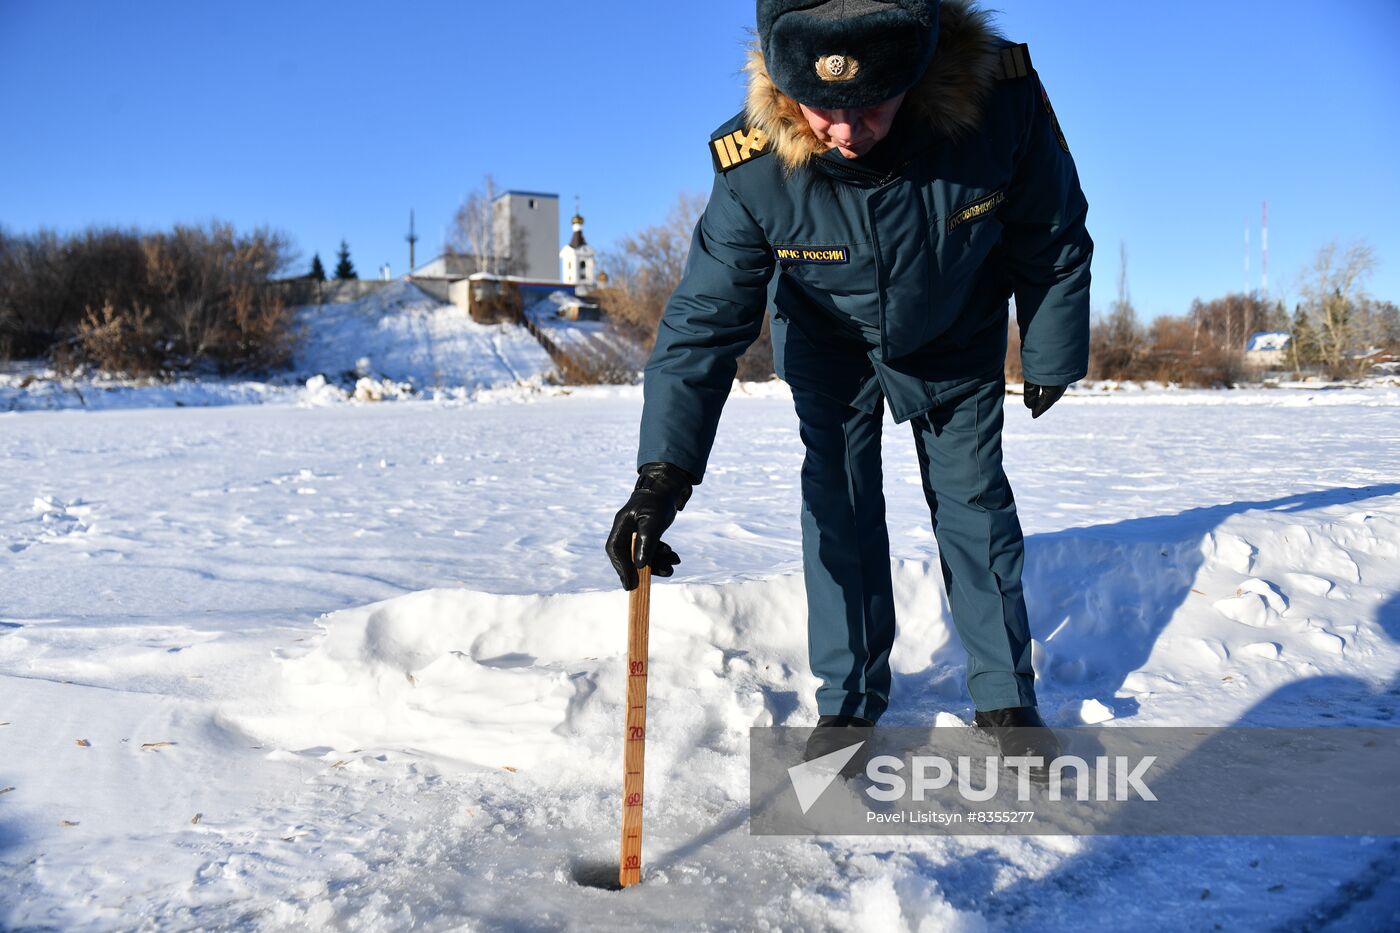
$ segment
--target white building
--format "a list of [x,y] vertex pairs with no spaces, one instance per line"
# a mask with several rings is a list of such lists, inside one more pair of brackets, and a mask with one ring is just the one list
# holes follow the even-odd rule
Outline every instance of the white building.
[[596,255],[594,249],[588,245],[583,233],[584,218],[579,214],[575,214],[572,219],[572,236],[568,244],[559,251],[562,283],[576,286],[576,293],[584,294],[593,289],[597,283]]
[[1285,356],[1291,336],[1284,332],[1257,332],[1248,339],[1244,354],[1245,365],[1260,368],[1266,368],[1282,365],[1285,361]]

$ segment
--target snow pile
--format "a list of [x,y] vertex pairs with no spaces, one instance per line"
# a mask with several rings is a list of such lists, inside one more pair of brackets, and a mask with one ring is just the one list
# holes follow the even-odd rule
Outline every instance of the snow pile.
[[[1197,405],[1235,404],[1243,397],[1251,404],[1308,407],[1316,405],[1353,404],[1362,399],[1377,405],[1400,405],[1400,378],[1381,375],[1346,381],[1311,380],[1242,384],[1230,389],[1185,388],[1169,383],[1108,380],[1081,380],[1068,387],[1066,397],[1084,401],[1098,401],[1116,404],[1128,403]],[[1013,383],[1011,389],[1016,394],[1021,394],[1022,386]]]
[[349,400],[360,402],[375,402],[393,399],[406,399],[414,397],[414,390],[411,384],[385,379],[362,376],[356,379],[352,387],[346,389],[329,382],[325,376],[319,374],[306,380],[299,398],[301,404],[314,407],[335,404]]
[[303,306],[297,310],[303,333],[293,367],[298,374],[318,375],[352,386],[365,377],[408,384],[418,391],[434,388],[475,387],[543,383],[555,369],[543,346],[524,328],[513,324],[484,325],[473,322],[464,310],[437,300],[409,282],[399,280],[351,303]]
[[202,407],[296,401],[297,389],[289,386],[253,380],[227,380],[191,377],[165,382],[149,379],[129,379],[102,374],[74,375],[60,373],[48,367],[29,364],[12,365],[13,372],[0,372],[0,413],[72,409],[99,411],[160,407]]
[[[1357,602],[1375,605],[1400,588],[1400,515],[1382,510],[1340,510],[1340,515],[1290,511],[1302,501],[1284,499],[1221,521],[1216,509],[1198,509],[1155,522],[1127,522],[1119,535],[1113,525],[1089,535],[1077,530],[1033,537],[1028,543],[1025,587],[1044,639],[1036,644],[1035,659],[1042,692],[1069,693],[1083,691],[1121,709],[1132,709],[1161,693],[1177,694],[1180,684],[1214,671],[1225,683],[1240,682],[1258,690],[1317,675],[1356,676],[1360,661],[1392,654],[1384,619],[1358,612]],[[1066,724],[1107,720],[1114,710],[1081,705],[1064,717]],[[1189,724],[1200,722],[1201,711],[1185,705],[1169,719]],[[1238,710],[1238,700],[1209,718]]]
[[[624,698],[620,646],[626,642],[627,598],[621,590],[549,596],[513,596],[440,588],[333,614],[318,620],[326,635],[316,647],[289,654],[282,662],[284,689],[262,713],[230,713],[237,726],[280,746],[327,745],[340,749],[400,749],[486,768],[557,769],[561,762],[574,761],[596,778],[613,778],[617,763],[603,757],[600,770],[588,765],[602,735],[612,737]],[[810,715],[813,682],[806,670],[801,578],[790,576],[744,583],[657,585],[652,592],[651,679],[659,755],[718,742],[726,753],[736,753],[749,726],[785,721],[802,708]]]
[[[1206,671],[1263,687],[1321,674],[1356,675],[1358,656],[1393,655],[1380,625],[1356,618],[1347,602],[1400,588],[1400,516],[1359,510],[1330,519],[1268,511],[1232,518],[1200,540],[1183,520],[1177,538],[1121,539],[1111,533],[1070,532],[1033,538],[1025,580],[1039,636],[1032,647],[1040,691],[1052,724],[1101,723]],[[238,726],[284,747],[392,748],[483,767],[575,769],[586,779],[613,778],[614,761],[595,768],[588,753],[622,721],[627,605],[622,591],[523,597],[439,588],[332,614],[318,621],[326,635],[316,647],[291,653],[283,659],[283,691],[263,715],[236,716]],[[653,585],[650,688],[654,724],[649,754],[678,763],[696,746],[741,755],[745,729],[753,726],[811,723],[815,682],[806,669],[805,596],[799,574],[713,584],[657,582]],[[963,706],[963,663],[934,562],[901,560],[892,564],[900,631],[892,657],[897,692],[913,689],[938,706]],[[909,715],[909,697],[896,698],[892,720]],[[1188,706],[1178,715],[1199,724],[1200,709]]]

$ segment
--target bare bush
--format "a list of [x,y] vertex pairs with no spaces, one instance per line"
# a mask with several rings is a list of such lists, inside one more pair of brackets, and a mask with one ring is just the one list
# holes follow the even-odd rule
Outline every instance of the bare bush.
[[745,381],[766,381],[775,375],[773,360],[773,349],[769,318],[765,314],[759,335],[737,362],[736,378]]
[[1138,378],[1140,360],[1147,348],[1145,331],[1137,319],[1135,309],[1129,304],[1120,304],[1108,316],[1096,319],[1090,325],[1090,378],[1103,379],[1123,379]]
[[0,253],[0,334],[15,357],[29,358],[48,354],[55,345],[74,336],[88,310],[110,302],[117,308],[136,305],[149,297],[141,286],[142,257],[136,232],[116,229],[92,229],[65,238],[53,230],[42,229],[29,236],[5,236]]
[[[645,228],[619,241],[615,249],[604,255],[610,286],[596,291],[596,298],[615,328],[648,351],[654,344],[656,333],[668,301],[682,280],[694,230],[707,202],[703,195],[682,193],[677,199],[662,222]],[[773,377],[772,341],[769,322],[765,314],[758,337],[737,362],[737,378],[747,381],[761,381]]]
[[681,281],[694,229],[705,206],[705,196],[694,194],[681,194],[663,222],[648,227],[620,240],[615,249],[606,253],[603,259],[609,275],[609,287],[598,291],[598,300],[610,318],[623,328],[637,336],[648,350],[654,342],[656,331],[668,300]]
[[1020,352],[1021,346],[1019,323],[1013,315],[1008,320],[1008,348],[1004,368],[1005,381],[1009,384],[1020,383],[1024,381]]
[[1204,339],[1199,322],[1188,318],[1163,316],[1155,319],[1148,330],[1146,351],[1140,359],[1135,378],[1194,387],[1212,388],[1233,386],[1243,375],[1242,357],[1237,351]]
[[60,365],[90,364],[111,371],[145,375],[207,367],[221,371],[268,370],[288,361],[295,336],[290,311],[266,284],[296,260],[285,235],[262,228],[240,236],[228,223],[212,222],[206,226],[177,225],[171,232],[146,233],[112,228],[92,228],[66,238],[46,229],[27,237],[0,236],[0,341],[17,357],[51,356]]
[[159,335],[149,306],[119,310],[108,300],[98,309],[90,309],[78,326],[77,345],[81,359],[105,371],[123,373],[133,376],[150,376],[160,372],[162,360]]

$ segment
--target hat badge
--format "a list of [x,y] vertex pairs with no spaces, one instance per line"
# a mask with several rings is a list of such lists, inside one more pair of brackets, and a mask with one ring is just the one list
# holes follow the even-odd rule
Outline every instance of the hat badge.
[[855,77],[858,69],[858,62],[853,58],[840,54],[830,54],[819,57],[814,66],[820,79],[824,81],[848,81]]

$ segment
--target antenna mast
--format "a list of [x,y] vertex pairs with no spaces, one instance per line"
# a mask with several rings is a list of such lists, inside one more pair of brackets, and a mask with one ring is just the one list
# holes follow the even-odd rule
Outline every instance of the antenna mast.
[[415,245],[419,238],[416,234],[415,229],[414,210],[410,209],[410,230],[406,238],[409,244],[410,252],[409,269],[410,275],[416,267],[415,256]]
[[1262,204],[1262,229],[1261,233],[1262,253],[1262,272],[1261,289],[1265,300],[1267,300],[1269,291],[1268,274],[1268,222],[1267,199]]
[[1251,292],[1250,257],[1250,230],[1247,218],[1244,225],[1244,292],[1247,296]]

